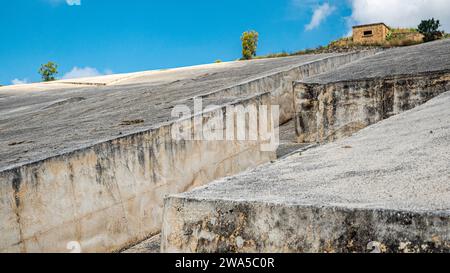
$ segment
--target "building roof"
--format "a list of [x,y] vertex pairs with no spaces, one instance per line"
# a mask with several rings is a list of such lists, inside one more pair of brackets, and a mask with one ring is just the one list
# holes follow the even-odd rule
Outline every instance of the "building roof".
[[381,23],[376,23],[368,24],[353,26],[353,28],[369,27],[370,26],[383,25],[388,28],[390,29],[391,28],[384,23],[380,22]]

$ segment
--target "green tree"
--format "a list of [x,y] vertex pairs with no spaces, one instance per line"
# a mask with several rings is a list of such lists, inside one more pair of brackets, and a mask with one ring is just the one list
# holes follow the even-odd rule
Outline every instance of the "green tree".
[[440,21],[433,18],[432,19],[426,20],[422,20],[418,27],[418,31],[424,35],[424,42],[428,42],[431,41],[436,40],[442,37],[443,34],[442,31],[439,31],[439,27],[441,26]]
[[258,43],[258,38],[259,34],[255,31],[254,30],[250,31],[247,31],[243,33],[241,37],[242,45],[242,59],[248,60],[255,56],[256,56],[256,51]]
[[42,64],[39,70],[39,74],[41,75],[43,81],[47,82],[49,81],[53,81],[56,79],[55,77],[58,72],[57,70],[58,66],[56,63],[50,61],[46,64]]

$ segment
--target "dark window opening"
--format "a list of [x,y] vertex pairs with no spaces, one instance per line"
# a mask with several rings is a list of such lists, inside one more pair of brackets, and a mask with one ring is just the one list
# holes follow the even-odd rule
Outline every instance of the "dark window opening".
[[367,30],[369,31],[364,31],[363,34],[365,36],[369,36],[373,35],[373,31],[371,30]]

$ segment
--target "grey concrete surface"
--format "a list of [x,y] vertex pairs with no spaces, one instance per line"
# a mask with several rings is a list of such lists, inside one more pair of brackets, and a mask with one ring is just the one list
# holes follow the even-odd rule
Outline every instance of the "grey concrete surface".
[[[450,251],[450,92],[447,92],[418,107],[361,130],[350,137],[296,154],[271,164],[266,164],[244,173],[222,179],[186,193],[174,195],[166,199],[162,240],[163,251],[195,251],[199,252],[230,251],[252,252],[279,251],[356,251],[361,252],[371,240],[386,240],[380,243],[389,252],[414,251]],[[216,225],[210,226],[213,221]]]
[[280,158],[285,156],[297,150],[308,146],[308,144],[302,143],[300,143],[296,141],[297,137],[295,132],[295,121],[293,118],[292,120],[284,124],[279,127],[280,142],[278,148],[276,152],[277,156],[277,158]]
[[[4,223],[1,227],[0,252],[66,252],[66,242],[75,240],[79,242],[83,252],[117,251],[141,241],[161,231],[163,199],[168,194],[186,191],[219,178],[232,175],[275,159],[275,151],[260,151],[260,141],[175,141],[171,135],[174,126],[183,124],[186,131],[193,131],[192,122],[205,123],[212,117],[228,113],[228,105],[280,105],[280,123],[293,118],[292,82],[303,78],[330,70],[357,59],[373,55],[374,50],[333,55],[319,55],[245,62],[235,62],[83,79],[7,87],[1,89],[0,128],[0,220]],[[203,97],[203,106],[218,105],[214,110],[207,110],[208,117],[196,122],[194,117],[172,118],[170,114],[173,106],[180,104],[192,107],[193,97]],[[236,129],[234,124],[226,124],[226,128]]]
[[440,71],[449,69],[450,59],[450,39],[447,39],[413,46],[390,49],[379,53],[374,56],[359,60],[347,65],[343,66],[335,71],[328,72],[303,80],[307,83],[325,83],[379,77],[383,77],[395,75],[408,75],[426,72]]
[[413,108],[450,89],[450,61],[447,66],[448,70],[408,75],[399,75],[380,78],[372,78],[323,84],[311,84],[299,82],[294,85],[294,102],[296,113],[296,130],[298,142],[325,142],[348,136],[371,124]]
[[[189,99],[195,96],[220,90],[237,84],[281,71],[333,55],[328,54],[225,63],[132,74],[121,77],[111,76],[76,81],[91,83],[99,82],[113,84],[105,86],[80,85],[68,84],[63,81],[47,84],[37,84],[17,86],[0,87],[0,170],[53,156],[135,132],[155,127],[159,124],[173,119],[170,114],[173,107],[178,104],[190,104]],[[209,103],[220,104],[234,100],[237,98],[228,94],[219,99],[215,99]],[[126,125],[122,121],[143,120],[142,124]]]
[[245,173],[222,179],[192,191],[174,196],[181,198],[191,198],[209,200],[223,199],[223,200],[267,202],[290,205],[318,205],[392,209],[418,211],[433,211],[440,210],[450,212],[450,92],[447,92],[423,105],[366,128],[347,138],[315,148],[274,163],[263,165]]
[[122,253],[130,254],[137,253],[148,253],[146,254],[153,253],[160,253],[160,243],[161,237],[160,239],[160,234],[158,234],[148,239],[121,252]]

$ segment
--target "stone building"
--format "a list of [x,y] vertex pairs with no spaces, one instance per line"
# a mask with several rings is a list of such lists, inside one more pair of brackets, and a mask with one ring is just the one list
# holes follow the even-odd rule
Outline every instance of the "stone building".
[[388,26],[383,23],[374,23],[376,24],[371,24],[355,26],[353,28],[353,40],[355,43],[366,44],[376,44],[383,43],[386,39],[387,35],[390,30]]

